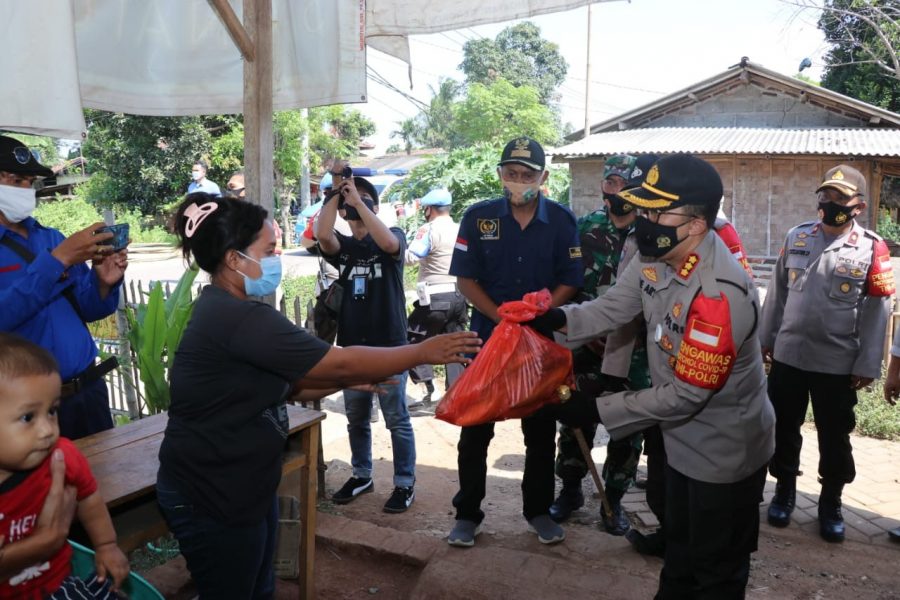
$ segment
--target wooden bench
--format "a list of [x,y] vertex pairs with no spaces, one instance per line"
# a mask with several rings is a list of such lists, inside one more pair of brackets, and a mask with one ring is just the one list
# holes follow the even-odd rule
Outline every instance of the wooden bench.
[[[120,546],[126,553],[167,533],[167,528],[156,502],[155,485],[159,464],[158,454],[167,422],[167,414],[160,414],[80,439],[75,442],[87,458],[113,520]],[[321,422],[325,417],[324,413],[296,406],[287,406],[290,423],[289,434],[283,465],[283,475],[298,473],[300,482],[296,494],[301,504],[300,567],[299,598],[314,599],[314,562],[318,458],[321,434]]]

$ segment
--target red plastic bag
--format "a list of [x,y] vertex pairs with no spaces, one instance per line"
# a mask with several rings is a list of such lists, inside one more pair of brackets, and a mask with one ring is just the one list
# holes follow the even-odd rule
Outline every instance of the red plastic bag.
[[547,311],[551,305],[551,293],[545,289],[537,292],[526,294],[521,301],[506,302],[499,307],[498,311],[502,320],[496,327],[485,345],[439,403],[435,413],[436,418],[461,426],[467,426],[528,416],[546,404],[559,403],[557,388],[564,384],[574,387],[571,351],[549,340],[529,327],[519,324]]

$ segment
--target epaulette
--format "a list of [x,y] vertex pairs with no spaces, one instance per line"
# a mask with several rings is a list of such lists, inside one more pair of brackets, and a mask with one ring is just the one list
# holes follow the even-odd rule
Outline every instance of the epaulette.
[[877,242],[883,241],[883,239],[880,235],[873,231],[864,228],[864,236],[871,238]]
[[504,197],[498,197],[480,201],[469,206],[464,212],[464,216],[472,212],[479,210],[500,200],[504,200]]

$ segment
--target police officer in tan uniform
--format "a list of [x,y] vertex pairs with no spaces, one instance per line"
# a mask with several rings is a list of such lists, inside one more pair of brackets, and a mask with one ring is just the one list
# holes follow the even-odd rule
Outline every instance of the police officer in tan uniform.
[[[468,316],[466,300],[457,289],[456,276],[448,275],[459,228],[450,215],[452,196],[449,190],[441,187],[428,192],[419,202],[427,222],[418,229],[405,254],[405,264],[409,266],[417,264],[419,268],[416,290],[417,296],[413,310],[408,319],[408,339],[410,343],[416,343],[438,334],[462,331],[467,328]],[[426,394],[421,400],[410,402],[409,407],[431,404],[434,390],[433,379],[434,373],[431,365],[420,365],[410,370],[410,378],[415,383],[423,383],[426,387]],[[451,364],[446,366],[446,388],[450,386],[462,372],[462,365]]]
[[667,449],[665,555],[657,598],[743,598],[749,574],[750,555],[757,547],[759,512],[768,461],[774,449],[774,413],[766,395],[766,382],[757,336],[758,298],[748,275],[712,229],[723,189],[720,177],[710,164],[687,153],[664,157],[652,167],[641,187],[618,194],[645,211],[637,221],[635,234],[642,260],[632,260],[619,280],[604,296],[587,303],[554,309],[537,319],[539,327],[566,327],[569,341],[591,341],[642,314],[647,324],[647,343],[653,388],[605,395],[596,399],[576,391],[559,407],[559,419],[571,423],[600,420],[615,439],[659,423]]
[[841,510],[842,487],[855,479],[855,469],[849,435],[855,426],[854,406],[857,402],[857,391],[880,376],[883,345],[894,285],[888,249],[881,237],[859,225],[854,218],[865,210],[866,180],[860,172],[844,164],[830,169],[817,192],[819,220],[803,223],[789,231],[776,266],[763,309],[760,333],[763,355],[772,359],[768,391],[777,415],[776,448],[769,472],[777,479],[776,493],[768,510],[768,521],[775,526],[788,526],[793,509],[802,441],[801,429],[811,399],[817,432],[820,456],[818,471],[822,486],[818,508],[820,535],[829,542],[844,540],[844,526]]

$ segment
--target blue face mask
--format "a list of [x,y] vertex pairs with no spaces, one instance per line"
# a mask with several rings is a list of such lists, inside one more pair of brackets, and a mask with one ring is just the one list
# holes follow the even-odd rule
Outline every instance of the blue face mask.
[[257,279],[253,279],[242,272],[238,271],[244,278],[244,286],[246,294],[253,296],[266,296],[275,293],[282,277],[282,265],[279,256],[269,256],[265,257],[259,261],[241,252],[237,252],[242,256],[260,265],[262,275]]

